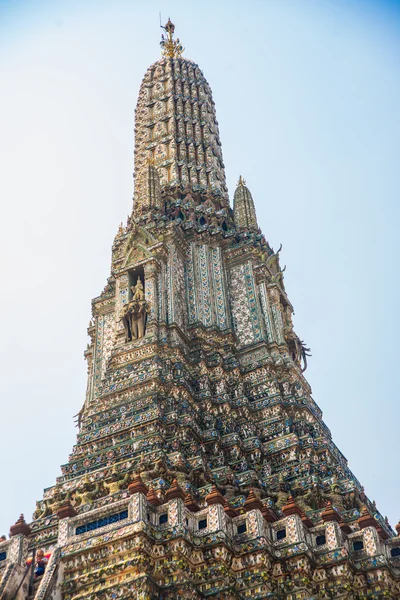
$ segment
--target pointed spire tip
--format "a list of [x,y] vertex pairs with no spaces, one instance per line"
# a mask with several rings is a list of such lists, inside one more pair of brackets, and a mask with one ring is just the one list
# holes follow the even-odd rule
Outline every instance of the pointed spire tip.
[[184,51],[184,48],[180,42],[179,38],[174,39],[175,25],[171,21],[168,17],[168,21],[165,26],[160,27],[167,33],[167,38],[162,35],[162,39],[160,43],[162,55],[169,58],[177,58],[181,56]]

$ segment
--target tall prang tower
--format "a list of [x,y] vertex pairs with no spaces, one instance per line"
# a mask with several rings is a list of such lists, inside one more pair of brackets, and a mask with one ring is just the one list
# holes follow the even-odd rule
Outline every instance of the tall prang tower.
[[134,208],[125,227],[121,225],[113,243],[111,273],[103,292],[93,300],[87,351],[88,381],[85,403],[79,413],[77,442],[55,485],[45,490],[29,525],[22,516],[11,529],[9,540],[0,540],[0,600],[171,600],[176,598],[234,600],[274,598],[278,600],[400,598],[400,523],[393,531],[350,470],[347,461],[335,445],[304,376],[308,350],[293,329],[293,309],[285,290],[279,256],[270,246],[258,227],[253,197],[241,176],[230,208],[216,114],[210,88],[198,65],[182,56],[183,49],[169,20],[161,43],[163,56],[147,70],[141,85],[135,116]]

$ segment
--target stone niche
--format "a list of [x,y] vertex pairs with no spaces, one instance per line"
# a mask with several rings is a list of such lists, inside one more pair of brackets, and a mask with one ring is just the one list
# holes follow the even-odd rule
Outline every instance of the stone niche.
[[123,323],[125,335],[125,342],[129,342],[141,339],[145,336],[148,310],[147,303],[145,299],[145,276],[143,266],[138,266],[128,272],[128,302],[122,306],[121,317]]

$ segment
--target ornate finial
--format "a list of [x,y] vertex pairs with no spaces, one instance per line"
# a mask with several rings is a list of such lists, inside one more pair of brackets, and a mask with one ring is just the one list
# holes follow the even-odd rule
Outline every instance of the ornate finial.
[[205,499],[207,503],[208,506],[215,504],[219,504],[223,506],[224,504],[224,498],[215,485],[216,484],[213,484],[210,491],[206,496]]
[[235,223],[237,228],[247,230],[258,231],[258,226],[254,203],[252,196],[242,176],[240,176],[237,185],[234,196],[233,209]]
[[128,486],[128,492],[132,495],[139,492],[145,495],[147,495],[148,491],[149,491],[147,487],[143,482],[140,476],[140,474],[136,474],[133,479],[132,483]]
[[10,537],[14,537],[14,536],[22,534],[23,535],[28,536],[32,533],[30,528],[25,521],[24,516],[22,513],[16,523],[10,527]]
[[257,509],[262,510],[262,504],[261,502],[254,492],[254,488],[251,488],[247,497],[243,505],[245,510],[248,511]]
[[184,504],[187,509],[188,509],[192,512],[196,512],[200,510],[199,506],[192,496],[190,492],[185,496]]
[[162,50],[162,54],[166,57],[172,58],[176,58],[182,55],[184,48],[181,44],[178,37],[175,41],[173,38],[175,27],[169,18],[167,23],[163,28],[167,35],[167,38],[164,37],[164,33],[162,36],[162,40],[160,44]]
[[170,487],[166,492],[165,496],[166,496],[167,501],[177,498],[179,498],[183,500],[185,499],[185,495],[176,478],[175,478],[172,483]]
[[68,498],[57,508],[56,513],[60,520],[61,519],[72,517],[76,516],[78,514],[75,510],[72,504]]
[[285,517],[296,514],[300,516],[301,516],[301,510],[296,503],[294,499],[291,495],[289,495],[284,506],[283,505],[281,509]]
[[149,490],[146,495],[147,501],[155,506],[158,506],[162,504],[162,502],[158,496],[157,495],[153,487],[150,487]]

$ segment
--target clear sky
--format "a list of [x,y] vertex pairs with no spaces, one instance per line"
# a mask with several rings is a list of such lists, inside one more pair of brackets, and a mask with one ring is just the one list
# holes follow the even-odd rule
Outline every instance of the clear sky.
[[348,459],[350,467],[394,526],[400,517],[399,430],[399,287],[400,3],[387,1],[323,0],[170,1],[0,0],[0,180],[1,332],[0,535],[24,512],[28,521],[44,488],[53,485],[74,444],[76,432],[72,419],[84,401],[87,371],[82,354],[86,346],[91,298],[101,293],[109,274],[111,245],[119,223],[132,210],[133,113],[141,80],[147,67],[159,58],[159,12],[173,20],[187,56],[199,63],[213,89],[231,198],[239,175],[243,174],[254,197],[261,228],[275,249],[283,242],[282,264],[286,264],[285,285],[295,309],[295,329],[312,349],[307,375],[335,442]]

